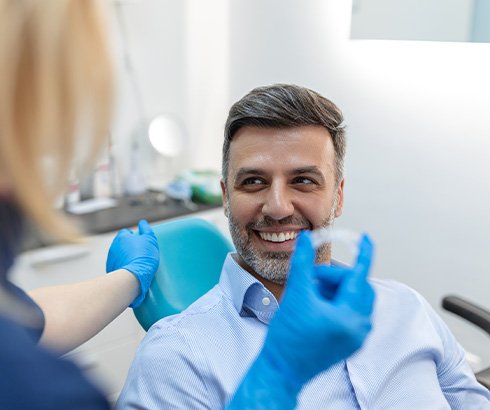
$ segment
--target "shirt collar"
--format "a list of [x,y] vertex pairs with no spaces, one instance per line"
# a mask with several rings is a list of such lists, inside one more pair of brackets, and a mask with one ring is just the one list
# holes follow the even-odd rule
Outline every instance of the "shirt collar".
[[275,297],[262,283],[240,266],[234,258],[235,253],[229,253],[226,257],[220,277],[219,284],[225,294],[229,297],[240,316],[254,316],[263,323],[268,324],[277,310],[279,305]]

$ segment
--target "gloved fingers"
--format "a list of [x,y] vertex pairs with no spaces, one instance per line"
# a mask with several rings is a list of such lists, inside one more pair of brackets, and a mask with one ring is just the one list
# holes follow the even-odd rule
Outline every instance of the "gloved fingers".
[[154,234],[152,229],[150,225],[147,220],[141,219],[138,224],[139,232],[140,236],[142,234]]
[[353,280],[357,281],[358,291],[358,296],[351,301],[352,307],[356,309],[361,313],[366,315],[371,314],[374,305],[375,293],[373,288],[367,280],[371,268],[374,251],[374,245],[370,237],[365,234],[361,240],[358,261],[354,269],[355,272]]
[[356,274],[353,270],[340,285],[333,302],[337,305],[345,305],[363,315],[370,315],[373,309],[375,297],[375,292],[372,286],[365,280],[364,282],[360,281],[356,278]]
[[314,270],[315,282],[317,286],[317,290],[322,297],[328,300],[332,300],[335,296],[338,290],[339,285],[341,281],[346,275],[346,269],[337,266],[327,265],[317,265]]
[[121,243],[124,243],[129,238],[134,236],[134,233],[130,229],[124,228],[119,231],[114,238],[109,249],[107,258],[106,263],[106,273],[111,272],[120,268],[121,262],[121,257],[123,257],[121,247]]
[[332,265],[320,264],[315,266],[315,271],[314,273],[316,278],[321,282],[332,282],[338,285],[345,276],[349,268]]
[[370,269],[374,252],[374,244],[368,234],[364,234],[361,239],[359,246],[359,252],[356,264],[353,268],[358,272],[357,279],[365,282],[370,271]]
[[132,235],[134,234],[134,232],[126,228],[122,229],[117,233],[116,238],[119,237],[123,236]]
[[362,308],[362,302],[360,302],[367,291],[368,294],[370,285],[367,281],[367,277],[370,271],[371,263],[374,250],[374,247],[372,242],[368,235],[364,235],[361,240],[359,253],[356,265],[352,268],[348,269],[345,277],[340,284],[336,299],[336,303],[346,303],[356,308]]
[[373,310],[374,306],[375,296],[375,292],[372,286],[366,281],[358,286],[358,290],[356,294],[351,294],[349,299],[345,300],[349,306],[349,307],[362,315],[367,316],[371,314]]
[[307,280],[311,282],[313,279],[313,275],[315,259],[315,251],[312,245],[309,233],[306,231],[302,231],[297,238],[295,248],[291,260],[288,281],[292,283],[299,281]]
[[366,283],[366,286],[362,295],[360,295],[359,304],[359,309],[361,313],[370,315],[372,312],[374,307],[375,297],[375,292],[372,286],[368,283]]

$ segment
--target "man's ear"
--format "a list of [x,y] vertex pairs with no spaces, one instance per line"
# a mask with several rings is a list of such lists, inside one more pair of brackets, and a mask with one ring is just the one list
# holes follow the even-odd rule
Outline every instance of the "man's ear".
[[224,211],[225,216],[228,217],[228,200],[226,188],[226,184],[224,180],[222,178],[220,181],[220,185],[222,193],[222,200]]
[[340,217],[342,214],[344,202],[344,179],[342,179],[335,193],[337,201],[337,205],[335,213],[335,217]]

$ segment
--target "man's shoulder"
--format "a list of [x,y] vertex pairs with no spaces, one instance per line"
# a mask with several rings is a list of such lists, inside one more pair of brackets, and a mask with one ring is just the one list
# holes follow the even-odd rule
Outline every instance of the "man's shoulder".
[[380,292],[384,294],[399,294],[399,295],[403,294],[412,297],[417,297],[420,295],[414,289],[407,285],[403,283],[393,279],[379,278],[371,278],[370,281],[376,291]]
[[414,309],[417,306],[425,309],[427,305],[427,301],[415,290],[409,286],[396,280],[390,279],[371,278],[370,282],[373,286],[375,290],[378,303],[387,306],[411,305]]
[[216,285],[181,312],[177,314],[165,317],[156,322],[148,331],[158,331],[182,328],[191,325],[196,321],[207,320],[218,313],[216,312],[223,304],[227,304],[227,300],[219,285]]
[[118,408],[132,407],[129,403],[144,403],[143,408],[197,408],[196,403],[207,399],[207,386],[202,376],[207,372],[207,357],[202,350],[209,345],[206,342],[208,330],[215,324],[223,321],[220,312],[224,310],[223,305],[227,305],[226,298],[218,284],[180,313],[163,318],[151,326],[138,348],[124,388],[118,403]]
[[205,294],[199,298],[180,313],[162,318],[150,327],[140,347],[140,350],[145,350],[149,348],[165,345],[166,350],[173,347],[181,351],[190,339],[188,338],[196,338],[199,333],[206,332],[210,332],[215,328],[219,328],[221,324],[227,322],[232,314],[233,306],[232,302],[217,284]]
[[220,287],[217,285],[180,313],[163,318],[154,324],[148,331],[139,346],[130,372],[133,378],[140,373],[148,374],[150,370],[161,383],[175,383],[185,374],[199,375],[207,371],[207,361],[211,354],[217,358],[221,357],[224,347],[232,343],[240,316],[229,297]]

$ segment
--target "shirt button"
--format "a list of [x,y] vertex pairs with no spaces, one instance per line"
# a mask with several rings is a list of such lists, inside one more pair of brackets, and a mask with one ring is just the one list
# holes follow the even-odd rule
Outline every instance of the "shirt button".
[[270,305],[270,301],[271,302],[269,297],[264,297],[262,300],[263,305],[266,306]]

